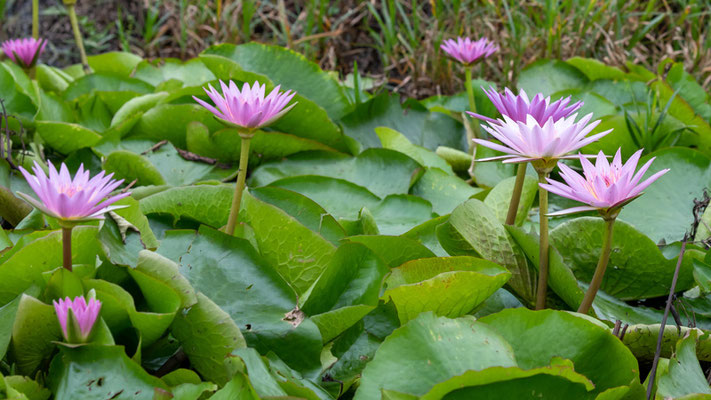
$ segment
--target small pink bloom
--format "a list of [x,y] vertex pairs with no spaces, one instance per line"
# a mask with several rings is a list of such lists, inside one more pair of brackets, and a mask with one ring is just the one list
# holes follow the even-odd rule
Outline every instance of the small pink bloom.
[[542,125],[531,115],[527,114],[525,122],[517,121],[503,114],[503,120],[497,120],[481,126],[503,144],[499,144],[481,139],[473,139],[476,143],[508,154],[501,156],[483,159],[476,161],[487,161],[503,159],[505,163],[514,163],[541,160],[547,161],[568,158],[575,158],[579,156],[569,156],[568,154],[581,148],[608,134],[610,130],[587,137],[590,132],[599,124],[599,120],[588,124],[592,114],[585,115],[580,121],[575,122],[577,114],[557,120],[550,118]]
[[293,91],[279,92],[280,86],[276,86],[265,98],[266,85],[260,85],[255,81],[252,87],[246,82],[241,91],[233,81],[229,81],[229,86],[220,80],[222,95],[209,84],[209,89],[204,89],[208,96],[214,103],[216,108],[194,96],[196,101],[211,112],[218,118],[231,125],[252,130],[266,126],[274,122],[294,107],[296,103],[286,107],[295,95]]
[[90,179],[90,173],[80,166],[73,180],[64,162],[58,172],[50,161],[48,178],[39,164],[36,161],[33,168],[34,176],[21,167],[19,169],[41,202],[23,193],[18,192],[26,201],[46,214],[64,221],[78,221],[96,219],[103,219],[103,214],[116,209],[123,208],[123,206],[112,206],[113,203],[130,195],[130,193],[122,193],[112,197],[105,198],[124,181],[111,179],[113,174],[105,175],[104,171]]
[[[555,121],[568,117],[575,113],[584,104],[579,101],[569,106],[571,97],[559,99],[552,103],[550,101],[550,97],[543,97],[543,94],[537,93],[530,101],[523,88],[516,97],[510,89],[506,88],[504,93],[498,93],[495,89],[490,87],[488,91],[482,87],[482,89],[501,115],[506,116],[517,122],[526,122],[527,115],[531,115],[539,125],[543,125],[551,118]],[[496,120],[477,114],[467,111],[471,116],[484,121],[493,123],[497,122]]]
[[[92,331],[99,314],[101,307],[101,301],[94,299],[90,299],[88,304],[82,295],[72,300],[68,297],[53,302],[55,309],[63,334],[65,340],[70,343],[76,342],[85,343],[88,339]],[[72,309],[73,319],[69,319],[69,310]],[[71,329],[79,337],[72,337]]]
[[469,65],[482,58],[488,57],[498,50],[498,46],[497,46],[486,38],[482,38],[478,40],[474,41],[467,37],[463,38],[459,36],[456,40],[452,39],[445,40],[440,47],[449,55],[465,65]]
[[636,151],[623,166],[621,159],[621,153],[619,148],[611,164],[601,150],[594,165],[584,157],[580,156],[583,169],[584,177],[562,163],[558,165],[565,184],[548,178],[548,184],[540,184],[540,186],[552,193],[587,204],[587,206],[576,207],[548,214],[551,215],[560,215],[583,211],[598,210],[604,215],[613,215],[623,206],[642,194],[643,190],[660,177],[670,170],[668,169],[659,171],[640,183],[641,179],[655,159],[654,156],[635,173],[642,150]]
[[46,45],[46,41],[42,39],[38,40],[34,38],[24,38],[20,39],[12,39],[3,42],[1,46],[4,54],[14,62],[24,68],[29,68],[35,65],[36,61],[44,50]]

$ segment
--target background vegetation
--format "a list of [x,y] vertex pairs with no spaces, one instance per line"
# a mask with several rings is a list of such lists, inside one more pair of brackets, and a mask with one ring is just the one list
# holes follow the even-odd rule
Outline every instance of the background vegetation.
[[[222,0],[222,15],[218,22],[216,0],[79,0],[78,9],[89,55],[114,50],[130,51],[146,58],[163,57],[192,58],[214,43],[242,43],[250,41],[282,45],[302,53],[326,70],[334,70],[343,76],[351,73],[357,61],[360,72],[373,78],[375,84],[417,98],[456,92],[461,86],[459,69],[443,56],[438,46],[442,40],[457,35],[488,36],[500,45],[501,51],[482,65],[482,78],[506,85],[515,84],[521,70],[525,65],[542,58],[591,57],[613,66],[624,66],[627,61],[653,70],[667,57],[683,63],[685,68],[706,90],[711,84],[710,24],[711,2],[707,0],[676,1],[598,0],[474,1],[426,0],[319,0],[279,1]],[[41,29],[50,39],[49,64],[62,66],[79,61],[61,0],[42,0]],[[7,37],[28,36],[30,31],[31,1],[0,0],[4,7],[1,35]]]

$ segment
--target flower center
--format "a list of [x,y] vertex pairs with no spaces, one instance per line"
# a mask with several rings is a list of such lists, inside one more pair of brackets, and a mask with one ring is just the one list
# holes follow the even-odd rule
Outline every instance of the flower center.
[[83,186],[77,186],[73,185],[69,184],[71,185],[66,185],[58,187],[57,191],[66,195],[71,198],[74,195],[79,192],[83,190]]

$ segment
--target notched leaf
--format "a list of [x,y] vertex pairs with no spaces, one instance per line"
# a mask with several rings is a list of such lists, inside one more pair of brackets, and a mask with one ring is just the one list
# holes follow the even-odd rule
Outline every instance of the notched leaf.
[[288,322],[295,328],[297,327],[302,323],[306,316],[304,312],[300,310],[297,305],[294,309],[286,313],[283,320]]

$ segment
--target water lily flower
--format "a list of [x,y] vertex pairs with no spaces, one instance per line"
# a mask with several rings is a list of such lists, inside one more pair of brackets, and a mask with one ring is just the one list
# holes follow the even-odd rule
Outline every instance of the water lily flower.
[[90,171],[85,171],[82,164],[72,180],[66,164],[62,163],[59,173],[51,162],[49,162],[49,177],[36,161],[33,166],[34,176],[23,168],[19,168],[30,186],[41,201],[38,201],[26,194],[18,192],[20,196],[32,205],[44,213],[60,220],[60,224],[64,223],[69,224],[88,220],[103,219],[103,213],[125,207],[112,205],[113,203],[130,195],[130,192],[122,193],[107,198],[124,180],[112,180],[113,173],[106,175],[104,171],[90,179]]
[[244,84],[241,91],[234,82],[230,81],[228,85],[221,81],[222,94],[209,84],[209,89],[203,88],[208,96],[214,103],[215,107],[194,96],[196,101],[211,112],[224,123],[242,130],[252,131],[271,124],[292,109],[296,103],[286,106],[296,94],[292,91],[280,92],[280,85],[276,86],[265,98],[266,85],[255,82],[251,87],[248,83]]
[[[524,163],[530,161],[538,174],[539,183],[545,183],[548,176],[560,159],[577,157],[568,154],[607,135],[611,129],[591,136],[587,136],[601,121],[589,122],[593,114],[588,114],[576,122],[577,114],[556,120],[549,117],[542,125],[532,114],[526,114],[525,121],[517,121],[507,115],[503,115],[503,120],[489,121],[483,128],[503,144],[481,139],[472,139],[478,144],[507,154],[506,155],[481,159],[476,161],[503,160],[504,163]],[[539,259],[539,276],[536,303],[536,309],[544,309],[547,290],[549,245],[548,240],[548,193],[544,187],[539,187],[539,208],[540,212],[539,227],[540,252]],[[525,163],[519,166],[506,221],[507,225],[514,225],[521,191],[525,177]],[[521,100],[521,108],[525,107],[525,101]],[[539,112],[539,116],[545,114]]]
[[583,169],[583,177],[565,164],[559,164],[560,174],[565,183],[548,178],[548,183],[541,183],[540,186],[553,193],[588,205],[575,207],[548,214],[551,216],[560,215],[578,212],[596,210],[604,217],[616,216],[622,207],[642,194],[643,190],[667,172],[670,169],[663,169],[641,182],[642,177],[651,165],[655,158],[653,157],[648,161],[635,173],[635,170],[643,150],[636,151],[625,164],[622,163],[620,148],[610,164],[602,151],[598,153],[595,166],[585,157],[579,156]]
[[42,39],[31,38],[13,39],[2,42],[1,46],[4,54],[14,62],[26,69],[33,67],[46,46],[46,41]]
[[483,159],[478,161],[502,160],[506,163],[534,162],[535,167],[538,163],[552,168],[559,159],[572,158],[578,158],[568,154],[598,140],[612,131],[611,129],[591,136],[586,136],[601,122],[597,120],[589,123],[592,113],[575,122],[577,114],[556,120],[549,118],[541,125],[531,114],[527,115],[525,121],[517,121],[507,115],[503,115],[503,120],[498,120],[481,126],[495,138],[503,143],[499,144],[481,139],[473,139],[476,143],[507,154],[505,155]]
[[643,150],[636,151],[624,165],[621,160],[621,152],[619,148],[610,164],[603,152],[599,152],[595,166],[582,155],[579,156],[583,169],[583,177],[565,165],[560,164],[561,176],[566,184],[547,178],[548,183],[538,183],[541,188],[564,197],[587,204],[586,206],[575,207],[550,214],[548,215],[559,215],[591,210],[597,210],[605,222],[605,228],[601,253],[597,266],[589,287],[578,309],[579,313],[588,313],[602,282],[605,271],[609,261],[613,232],[614,223],[622,207],[641,195],[643,190],[670,170],[664,169],[655,173],[643,181],[640,181],[651,165],[655,158],[653,157],[637,171],[635,171]]
[[234,233],[240,208],[242,195],[244,189],[248,165],[250,142],[256,130],[272,123],[291,110],[297,103],[286,106],[296,94],[290,90],[279,92],[280,86],[276,86],[269,94],[265,96],[266,85],[255,82],[251,87],[248,83],[244,84],[241,91],[234,82],[230,81],[228,85],[221,81],[222,95],[210,85],[209,89],[204,89],[208,96],[214,103],[214,107],[194,96],[196,101],[211,112],[226,125],[237,128],[241,138],[240,159],[238,175],[232,205],[225,230],[230,236]]
[[467,37],[458,37],[456,40],[452,39],[448,39],[443,42],[440,47],[450,56],[465,65],[470,65],[482,58],[488,57],[498,50],[498,46],[486,38],[481,38],[475,41]]
[[61,327],[63,336],[66,342],[75,344],[86,343],[90,336],[101,309],[101,301],[91,298],[87,304],[83,296],[78,296],[72,300],[68,297],[53,302],[57,317]]
[[[544,125],[550,118],[556,121],[569,117],[582,107],[583,102],[579,101],[569,106],[571,97],[561,98],[552,103],[551,102],[550,96],[544,98],[543,93],[538,93],[531,100],[522,88],[517,96],[509,88],[505,88],[504,93],[499,93],[492,87],[488,89],[481,88],[502,116],[506,116],[516,122],[526,122],[529,115],[540,125]],[[467,113],[473,117],[491,123],[497,123],[497,120],[478,114],[471,112]]]

